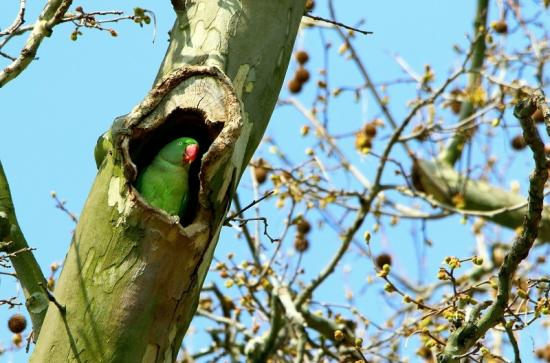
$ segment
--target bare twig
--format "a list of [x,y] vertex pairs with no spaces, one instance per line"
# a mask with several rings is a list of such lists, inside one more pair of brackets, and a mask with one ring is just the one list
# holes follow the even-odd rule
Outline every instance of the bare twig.
[[320,21],[332,24],[338,27],[340,27],[353,31],[366,35],[373,34],[373,32],[371,31],[367,31],[346,25],[340,22],[313,15],[309,13],[304,14],[304,16],[315,20]]
[[266,199],[271,196],[274,192],[273,190],[268,192],[267,192],[261,197],[257,200],[254,200],[248,204],[248,205],[241,209],[235,212],[231,215],[225,219],[224,223],[225,225],[229,225],[231,221],[235,220],[237,218],[236,217],[240,216],[246,211],[255,205]]
[[78,220],[77,215],[67,209],[65,205],[66,205],[66,201],[63,201],[58,198],[57,193],[52,191],[51,196],[54,200],[56,204],[55,207],[59,209],[67,215],[75,224],[78,223]]
[[19,28],[25,21],[24,16],[25,18],[26,4],[26,0],[19,0],[20,5],[19,8],[18,13],[12,24],[2,31],[0,31],[0,36],[3,36],[12,34],[19,29]]

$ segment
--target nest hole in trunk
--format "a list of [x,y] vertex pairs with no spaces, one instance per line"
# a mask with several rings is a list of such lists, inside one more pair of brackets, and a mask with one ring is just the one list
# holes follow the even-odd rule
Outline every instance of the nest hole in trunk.
[[[177,108],[169,114],[167,118],[156,127],[151,129],[135,128],[130,145],[130,156],[137,169],[137,175],[140,175],[151,162],[162,148],[170,142],[181,137],[189,137],[193,138],[198,142],[199,148],[199,155],[191,165],[189,175],[189,196],[187,208],[179,223],[184,227],[192,223],[196,215],[198,206],[199,182],[199,175],[202,157],[208,149],[223,127],[223,123],[219,122],[210,122],[206,120],[202,112],[197,109],[183,109]],[[133,183],[134,188],[139,177],[136,177]]]

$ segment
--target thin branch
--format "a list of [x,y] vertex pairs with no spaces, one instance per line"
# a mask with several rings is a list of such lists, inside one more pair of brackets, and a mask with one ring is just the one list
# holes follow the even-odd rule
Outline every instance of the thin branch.
[[71,4],[73,0],[49,0],[39,17],[39,20],[35,23],[34,27],[18,57],[9,65],[0,72],[0,88],[16,77],[32,62],[36,55],[38,49],[45,37],[51,35],[54,26],[60,23]]
[[267,218],[265,217],[256,217],[252,218],[247,218],[243,219],[239,218],[233,218],[233,220],[239,223],[239,227],[241,227],[247,223],[251,221],[259,221],[263,222],[264,228],[264,232],[263,234],[269,239],[271,243],[280,242],[281,240],[282,239],[272,237],[268,232],[268,226]]
[[[244,236],[250,250],[250,253],[252,256],[256,265],[259,266],[261,265],[261,261],[260,261],[258,252],[258,248],[256,247],[257,243],[255,243],[254,238],[251,234],[246,224],[242,224],[241,227]],[[241,210],[241,207],[239,195],[236,192],[233,198],[233,202],[237,210]]]
[[353,31],[366,35],[373,34],[373,32],[371,31],[367,31],[346,25],[337,21],[332,20],[317,16],[315,16],[309,13],[305,13],[304,16],[312,19],[315,20],[332,24],[338,27],[340,27]]
[[59,209],[67,215],[75,224],[79,222],[78,221],[77,215],[67,209],[65,205],[67,201],[63,201],[58,198],[57,193],[52,191],[51,193],[51,197],[53,198],[56,203],[55,207]]
[[344,234],[342,243],[331,260],[329,262],[323,269],[302,291],[295,300],[295,305],[299,310],[317,287],[331,275],[347,250],[352,241],[354,236],[361,226],[371,206],[365,203],[361,203],[361,207],[356,216],[355,219],[349,229]]
[[[339,28],[336,28],[341,38],[347,43],[352,60],[355,62],[359,70],[365,81],[367,87],[371,92],[382,112],[392,127],[395,128],[397,127],[397,123],[394,118],[386,104],[383,100],[378,91],[375,85],[369,75],[364,65],[360,60],[359,56],[352,43],[347,39],[347,35]],[[335,20],[335,13],[332,1],[329,1],[329,9],[331,17]]]
[[26,0],[21,0],[19,1],[20,5],[17,16],[16,17],[11,25],[7,27],[4,31],[0,31],[0,36],[3,36],[12,34],[23,24],[25,20],[24,19],[26,8]]
[[48,289],[46,284],[42,283],[41,285],[47,295],[49,301],[51,302],[57,307],[61,314],[65,315],[66,313],[66,306],[60,303],[55,297],[52,292]]
[[4,52],[0,51],[0,56],[1,56],[8,59],[15,62],[16,58]]
[[196,314],[203,317],[208,319],[228,326],[233,327],[244,334],[248,338],[253,337],[253,334],[248,330],[246,326],[235,320],[222,316],[216,315],[204,309],[198,308]]
[[504,327],[508,337],[513,349],[514,355],[514,363],[522,363],[520,353],[519,347],[513,331],[510,326],[507,325],[505,319],[504,321],[503,319],[502,324]]
[[268,192],[267,192],[261,197],[257,200],[253,200],[253,201],[243,208],[235,212],[230,216],[225,219],[224,224],[226,225],[231,224],[229,223],[237,218],[235,217],[241,216],[244,212],[265,199],[271,196],[274,192],[273,190]]

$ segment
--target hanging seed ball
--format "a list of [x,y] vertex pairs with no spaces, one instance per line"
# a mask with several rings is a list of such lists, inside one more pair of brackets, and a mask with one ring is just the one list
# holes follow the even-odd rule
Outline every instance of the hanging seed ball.
[[501,34],[505,34],[508,32],[508,28],[507,23],[503,20],[498,20],[500,21],[495,21],[491,23],[491,26],[496,33]]
[[288,88],[291,93],[295,94],[299,93],[302,89],[302,83],[296,79],[291,79],[288,84]]
[[294,79],[298,81],[303,84],[303,83],[307,82],[310,78],[310,74],[308,70],[302,67],[299,67],[296,71],[294,77]]
[[294,242],[294,248],[299,252],[305,252],[309,247],[309,242],[307,238],[305,238],[305,236],[299,233],[297,233]]
[[312,11],[315,6],[315,1],[313,0],[307,0],[306,3],[305,7],[306,11]]
[[8,326],[10,331],[17,334],[23,332],[27,325],[26,317],[20,314],[14,314],[9,318],[8,322]]
[[392,262],[392,259],[390,255],[386,253],[381,253],[383,254],[378,255],[375,260],[376,266],[381,269],[383,268],[383,266],[387,264],[387,265],[391,266]]
[[520,135],[516,135],[511,141],[511,146],[514,150],[518,150],[518,151],[523,149],[526,147],[526,143],[524,139],[523,135],[519,134]]
[[373,138],[375,137],[377,132],[376,127],[374,123],[368,123],[364,126],[363,130],[366,136],[370,137],[368,138]]
[[268,175],[268,171],[265,167],[265,162],[261,157],[257,162],[255,167],[253,169],[254,177],[258,184],[263,184],[266,180]]
[[296,226],[297,230],[299,233],[304,235],[310,232],[311,228],[311,225],[306,219],[302,218],[298,218],[300,219],[296,222]]
[[550,144],[545,144],[544,150],[546,154],[550,154]]
[[542,113],[540,109],[538,109],[533,113],[532,117],[534,121],[540,123],[544,122],[544,118]]
[[309,56],[307,52],[303,50],[301,50],[296,52],[295,57],[297,61],[300,65],[304,65],[309,60]]
[[459,114],[462,104],[461,100],[459,99],[463,94],[462,90],[457,88],[454,88],[450,93],[452,97],[451,102],[450,100],[449,106],[451,110],[454,114]]

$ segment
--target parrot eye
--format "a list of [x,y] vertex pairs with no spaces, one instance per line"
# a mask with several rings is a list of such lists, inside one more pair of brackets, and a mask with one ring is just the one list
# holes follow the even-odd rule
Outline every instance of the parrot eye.
[[180,146],[184,145],[183,144],[182,141],[178,142],[179,147]]

